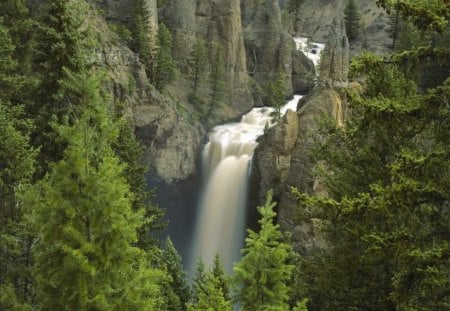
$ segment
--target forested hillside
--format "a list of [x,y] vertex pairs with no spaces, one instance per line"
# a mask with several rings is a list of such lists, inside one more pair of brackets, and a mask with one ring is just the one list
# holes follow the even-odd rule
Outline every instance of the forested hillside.
[[[360,1],[319,0],[314,4],[300,0],[160,0],[89,1],[85,0],[0,0],[0,310],[281,310],[450,310],[450,3],[446,0],[374,0],[365,9]],[[211,127],[237,118],[255,106],[272,106],[277,125],[265,128],[252,164],[250,197],[259,224],[248,230],[241,258],[229,276],[218,254],[210,265],[199,258],[190,278],[175,245],[192,246],[167,237],[165,211],[176,210],[178,218],[168,218],[175,226],[192,217],[189,206],[196,198],[201,148]],[[292,35],[326,38],[326,48],[317,67],[295,45]],[[305,26],[314,20],[301,15],[320,4],[326,9],[335,6],[330,23],[322,29]],[[297,91],[305,95],[296,110],[281,116],[282,104]],[[387,21],[382,38],[371,28]],[[379,49],[375,42],[389,42]]]

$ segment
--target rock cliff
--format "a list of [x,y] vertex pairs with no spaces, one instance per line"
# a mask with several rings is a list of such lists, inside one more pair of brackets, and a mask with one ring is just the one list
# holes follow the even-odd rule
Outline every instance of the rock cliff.
[[312,79],[314,72],[313,64],[306,58],[302,52],[296,51],[292,36],[287,33],[283,26],[279,1],[275,0],[264,1],[258,0],[241,0],[242,19],[244,30],[244,39],[247,56],[247,66],[254,83],[253,93],[254,99],[257,105],[262,105],[267,104],[267,86],[280,71],[284,73],[285,77],[285,93],[286,97],[290,97],[295,93],[305,93],[309,91],[312,86]]
[[182,70],[187,71],[191,48],[197,36],[204,39],[211,51],[213,45],[218,44],[223,48],[226,67],[226,100],[225,105],[219,107],[215,114],[219,116],[218,120],[223,120],[234,118],[253,107],[253,102],[249,86],[246,62],[246,55],[243,40],[240,5],[239,0],[207,0],[203,1],[187,0],[168,0],[160,11],[162,20],[170,29],[173,35],[174,44],[173,53]]
[[321,245],[322,241],[315,233],[317,224],[314,220],[299,223],[296,217],[297,201],[291,193],[291,187],[297,187],[300,191],[309,192],[323,191],[320,181],[315,179],[313,175],[313,169],[316,164],[311,157],[311,150],[315,141],[320,139],[318,128],[319,124],[318,118],[325,116],[334,118],[339,125],[343,123],[345,111],[345,105],[339,94],[339,88],[347,84],[348,44],[343,27],[334,27],[328,37],[327,51],[322,58],[321,72],[324,72],[320,79],[318,84],[311,93],[300,101],[297,112],[287,113],[284,118],[261,139],[254,156],[250,197],[252,204],[264,202],[265,193],[270,189],[274,189],[274,195],[279,203],[278,221],[282,229],[291,233],[295,248],[302,253],[306,253],[313,247]]
[[[349,1],[346,0],[305,0],[301,8],[301,12],[298,25],[299,35],[312,38],[313,41],[320,42],[326,42],[328,35],[333,28],[335,19],[339,19],[343,17],[345,7]],[[363,25],[362,34],[359,39],[352,43],[350,47],[350,54],[353,55],[361,51],[364,44],[364,36],[367,36],[367,49],[372,52],[379,54],[383,54],[389,51],[392,39],[389,38],[386,30],[388,22],[388,18],[385,12],[376,6],[376,2],[372,0],[357,0],[356,3],[361,14]]]

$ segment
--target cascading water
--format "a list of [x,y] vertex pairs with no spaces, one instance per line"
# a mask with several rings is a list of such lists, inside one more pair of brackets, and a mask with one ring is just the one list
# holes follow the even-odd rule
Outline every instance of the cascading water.
[[[196,262],[200,256],[208,266],[212,263],[215,255],[219,254],[227,271],[232,272],[233,263],[240,259],[240,251],[243,245],[245,233],[247,189],[250,163],[257,144],[257,138],[264,134],[264,128],[274,126],[272,115],[275,108],[265,107],[263,108],[255,108],[241,118],[241,122],[222,125],[213,128],[209,135],[209,141],[206,145],[203,152],[203,163],[204,187],[199,206],[197,219],[190,253],[189,264],[191,275],[194,271]],[[302,50],[314,63],[317,68],[325,44],[312,42],[305,38],[294,38],[298,50]],[[283,116],[288,109],[296,111],[297,103],[302,96],[297,95],[280,110]]]
[[[264,134],[264,128],[274,126],[272,115],[275,109],[267,107],[263,108],[255,108],[241,118],[241,122],[222,125],[213,128],[209,135],[209,141],[206,145],[203,152],[203,166],[205,182],[205,186],[200,203],[200,207],[194,236],[190,261],[190,271],[192,272],[196,261],[200,256],[206,264],[211,264],[216,253],[220,255],[226,269],[230,273],[233,263],[239,260],[245,233],[245,210],[249,169],[250,163],[257,144],[257,138]],[[294,111],[301,96],[297,95],[280,110],[282,115],[289,109]]]

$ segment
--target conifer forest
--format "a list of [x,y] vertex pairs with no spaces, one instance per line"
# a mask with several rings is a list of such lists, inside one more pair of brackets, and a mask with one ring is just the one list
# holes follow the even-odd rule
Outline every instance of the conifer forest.
[[0,311],[52,310],[285,311],[450,311],[450,0],[0,0]]

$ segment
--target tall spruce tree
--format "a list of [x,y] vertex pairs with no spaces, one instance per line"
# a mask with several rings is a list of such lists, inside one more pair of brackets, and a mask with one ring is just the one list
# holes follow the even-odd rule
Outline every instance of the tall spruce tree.
[[150,17],[150,13],[147,4],[148,1],[144,0],[134,0],[134,9],[132,31],[133,29],[132,35],[133,39],[132,44],[133,48],[139,55],[141,61],[145,66],[149,74],[151,66],[153,55],[153,48],[155,48],[151,46],[150,34],[152,30],[149,25],[148,21]]
[[219,254],[216,254],[213,261],[213,265],[211,271],[213,275],[217,280],[217,283],[221,290],[225,299],[225,300],[229,300],[229,290],[230,292],[229,285],[229,280],[226,275],[223,265],[222,261]]
[[261,228],[258,233],[248,229],[248,236],[245,241],[245,246],[242,251],[243,257],[234,267],[234,280],[237,287],[236,300],[240,304],[241,310],[250,310],[254,311],[265,310],[284,310],[288,309],[289,289],[287,284],[294,266],[288,263],[289,257],[292,250],[291,246],[282,241],[282,235],[278,224],[273,223],[276,214],[273,210],[275,204],[272,200],[272,192],[267,193],[267,200],[265,205],[257,208],[262,218],[259,221]]
[[301,10],[300,10],[302,5],[303,5],[304,0],[288,0],[287,7],[288,11],[294,15],[293,20],[294,29],[295,33],[297,33],[299,29],[298,28],[298,24],[300,16]]
[[359,10],[357,6],[356,5],[354,0],[349,0],[347,5],[344,11],[344,17],[346,29],[346,33],[348,38],[350,42],[356,40],[359,36],[362,24],[361,23],[361,18]]
[[42,309],[54,310],[66,307],[82,310],[92,309],[101,310],[118,309],[122,310],[151,309],[158,308],[159,289],[157,281],[161,274],[157,270],[148,267],[145,253],[133,245],[137,240],[137,230],[143,223],[143,211],[133,211],[131,206],[132,194],[123,176],[124,167],[111,149],[111,144],[117,137],[118,130],[111,121],[111,117],[99,92],[101,80],[83,70],[78,73],[65,70],[63,85],[74,94],[79,95],[77,104],[79,117],[69,124],[58,126],[58,130],[67,142],[64,159],[55,164],[47,177],[25,192],[24,200],[32,212],[30,216],[38,237],[38,243],[35,248],[35,273],[38,303]]
[[[197,37],[192,48],[189,62],[190,68],[190,74],[189,74],[191,86],[191,97],[196,99],[198,89],[203,81],[206,72],[206,68],[208,64],[207,49],[204,40],[199,37]],[[219,66],[216,69],[215,75],[219,75]]]
[[39,131],[34,132],[31,137],[33,146],[39,147],[40,153],[38,159],[38,174],[41,178],[48,172],[50,162],[62,159],[65,144],[54,130],[51,124],[55,121],[61,123],[67,116],[74,117],[71,113],[75,104],[67,94],[65,88],[60,82],[64,80],[64,68],[75,72],[81,70],[85,65],[85,60],[92,56],[96,43],[91,24],[93,19],[85,18],[91,14],[88,4],[83,0],[57,0],[53,1],[47,0],[42,3],[43,11],[37,29],[38,48],[39,52],[34,59],[36,72],[39,76],[39,83],[33,105],[27,106],[27,112],[34,121]]
[[167,290],[168,292],[167,296],[168,298],[167,306],[167,310],[171,310],[175,311],[186,310],[186,306],[190,299],[190,289],[186,279],[186,273],[183,268],[181,258],[177,252],[170,238],[167,238],[165,242],[163,256],[163,260],[167,268],[167,272],[171,279],[169,281]]
[[169,29],[165,25],[164,23],[160,23],[158,31],[158,37],[157,43],[158,43],[155,62],[152,65],[152,82],[157,89],[161,91],[169,83],[175,78],[176,68],[176,64],[172,56],[172,36]]
[[277,121],[281,116],[281,108],[285,103],[286,102],[285,95],[285,80],[284,75],[282,71],[279,71],[273,82],[269,84],[269,105],[275,108],[274,116]]
[[224,55],[222,47],[218,45],[214,47],[213,55],[211,65],[211,70],[209,75],[210,87],[210,103],[207,115],[207,119],[210,117],[214,108],[218,103],[219,101],[223,99],[225,90],[225,72]]
[[[4,18],[0,17],[0,149],[0,264],[0,309],[17,309],[21,307],[26,308],[24,303],[29,302],[31,297],[31,280],[29,270],[31,264],[29,230],[22,224],[24,211],[18,197],[21,188],[32,181],[36,155],[36,151],[29,145],[29,136],[32,130],[32,124],[24,112],[23,104],[27,101],[26,90],[30,85],[28,77],[23,76],[15,56],[15,46],[10,35],[10,28],[2,23]],[[2,3],[3,6],[8,3]]]
[[190,311],[200,311],[204,310],[213,311],[232,311],[232,306],[230,301],[226,299],[220,284],[221,283],[219,279],[215,277],[213,273],[210,270],[206,275],[203,290],[198,293],[198,297],[197,302],[193,304],[189,304],[187,310]]

